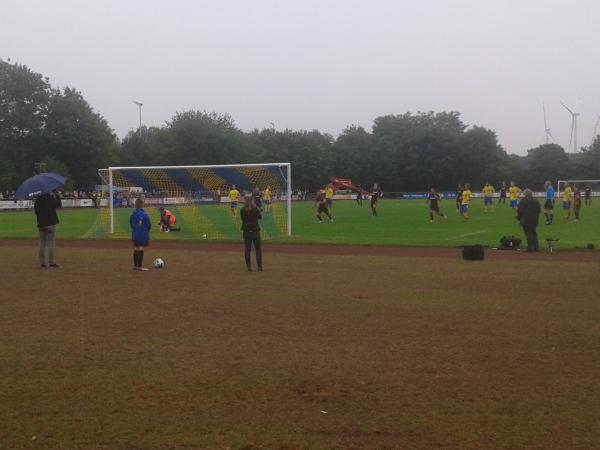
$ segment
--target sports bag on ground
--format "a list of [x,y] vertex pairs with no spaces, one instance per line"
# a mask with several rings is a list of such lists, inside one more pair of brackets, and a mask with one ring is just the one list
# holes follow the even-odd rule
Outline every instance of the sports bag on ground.
[[479,261],[484,260],[484,245],[465,245],[463,248],[463,259],[468,260]]

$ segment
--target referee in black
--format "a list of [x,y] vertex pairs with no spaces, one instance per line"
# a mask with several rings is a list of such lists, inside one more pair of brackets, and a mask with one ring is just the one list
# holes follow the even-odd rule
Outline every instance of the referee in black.
[[242,227],[245,251],[244,253],[247,270],[252,272],[251,259],[251,252],[253,243],[254,245],[256,256],[257,269],[260,273],[262,270],[262,255],[260,231],[259,220],[263,218],[258,207],[254,204],[252,195],[246,195],[244,199],[244,205],[240,211],[240,215],[242,222]]

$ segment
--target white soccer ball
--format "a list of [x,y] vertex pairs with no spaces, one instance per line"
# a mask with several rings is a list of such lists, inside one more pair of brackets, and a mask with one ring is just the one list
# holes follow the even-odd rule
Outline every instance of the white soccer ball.
[[153,262],[153,265],[155,269],[160,269],[164,268],[165,264],[164,260],[160,258],[156,258]]
[[203,238],[207,238],[207,235],[205,234],[203,234]]

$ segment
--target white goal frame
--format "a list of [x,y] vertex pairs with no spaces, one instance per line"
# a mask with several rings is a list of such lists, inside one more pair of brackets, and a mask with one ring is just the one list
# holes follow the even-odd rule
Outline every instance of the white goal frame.
[[292,197],[291,182],[291,163],[270,163],[236,164],[214,165],[197,165],[165,166],[133,166],[107,167],[108,173],[108,200],[110,223],[110,234],[114,234],[114,216],[113,193],[113,171],[122,170],[151,170],[174,169],[204,169],[227,168],[262,167],[269,167],[286,168],[287,175],[286,184],[287,191],[285,200],[287,204],[287,235],[291,237],[292,231],[292,206],[291,201]]
[[557,197],[560,197],[561,191],[561,184],[570,183],[570,184],[575,183],[579,184],[580,183],[599,183],[600,185],[600,179],[594,180],[570,180],[566,179],[568,180],[558,180],[557,183],[557,191],[556,193]]

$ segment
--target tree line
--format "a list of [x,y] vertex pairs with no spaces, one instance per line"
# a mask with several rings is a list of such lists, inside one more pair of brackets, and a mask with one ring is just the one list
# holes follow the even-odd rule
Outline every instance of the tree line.
[[459,183],[469,182],[476,190],[487,181],[497,186],[502,181],[516,180],[521,187],[540,188],[546,179],[573,178],[600,178],[600,139],[577,153],[569,154],[558,144],[545,144],[528,150],[526,156],[510,155],[499,144],[495,131],[479,126],[466,126],[458,112],[422,112],[380,116],[374,119],[371,131],[356,125],[347,126],[337,137],[315,130],[279,130],[268,128],[242,131],[229,114],[192,110],[177,113],[161,127],[144,127],[131,131],[120,141],[103,117],[96,113],[76,88],[53,88],[48,79],[21,64],[0,60],[0,190],[13,190],[30,175],[36,162],[46,162],[48,170],[68,175],[72,189],[89,189],[98,182],[97,169],[110,166],[221,164],[236,163],[292,162],[294,189],[316,190],[331,177],[351,178],[355,183],[366,187],[377,181],[387,191],[422,191],[434,187],[439,190],[451,190]]

